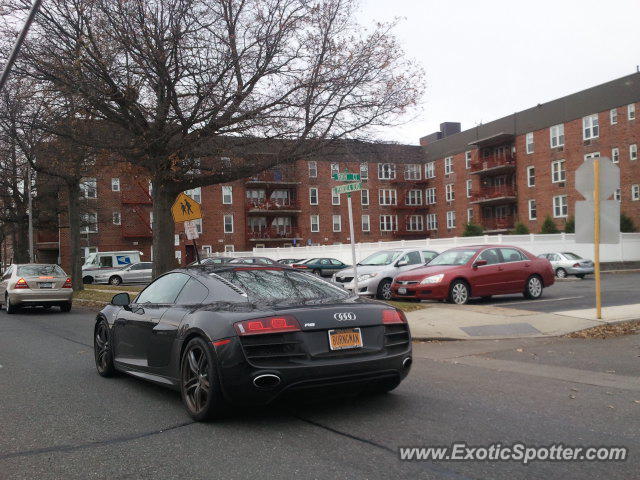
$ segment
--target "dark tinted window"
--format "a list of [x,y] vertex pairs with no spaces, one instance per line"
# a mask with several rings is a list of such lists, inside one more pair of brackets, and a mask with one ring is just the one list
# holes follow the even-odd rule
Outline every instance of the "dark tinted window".
[[105,257],[100,257],[99,263],[101,267],[112,267],[113,265],[113,258],[110,256],[103,256]]
[[335,259],[331,259],[331,263],[334,265],[342,265],[344,264],[340,261]]
[[498,254],[498,249],[490,249],[483,251],[478,257],[478,259],[482,260],[486,260],[488,265],[500,263],[500,258]]
[[150,269],[152,268],[151,263],[137,263],[139,264],[132,265],[130,269],[131,270],[143,270]]
[[415,251],[408,253],[401,258],[400,261],[406,260],[408,265],[418,264],[422,263],[419,252]]
[[519,250],[511,248],[500,248],[504,262],[516,262],[521,261],[525,259]]
[[202,303],[208,295],[209,291],[202,283],[192,278],[191,277],[180,293],[176,302],[177,304],[190,305]]
[[136,299],[136,303],[142,304],[147,303],[154,303],[167,304],[174,303],[181,290],[190,277],[188,275],[180,273],[170,273],[159,278],[148,286]]

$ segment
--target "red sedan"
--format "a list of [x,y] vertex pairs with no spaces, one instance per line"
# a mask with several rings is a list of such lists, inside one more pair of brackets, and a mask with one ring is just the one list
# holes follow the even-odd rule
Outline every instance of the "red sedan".
[[466,304],[471,297],[489,298],[494,295],[521,293],[528,299],[538,299],[542,294],[543,288],[552,285],[555,280],[553,268],[547,259],[537,257],[518,247],[499,245],[480,245],[455,248],[445,251],[430,261],[428,265],[408,271],[397,276],[392,285],[392,295],[394,299],[423,299],[446,300],[458,304]]

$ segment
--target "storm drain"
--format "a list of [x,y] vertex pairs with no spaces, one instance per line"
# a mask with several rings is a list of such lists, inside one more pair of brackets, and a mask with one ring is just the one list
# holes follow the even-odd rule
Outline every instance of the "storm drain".
[[472,326],[459,328],[471,336],[489,336],[510,335],[533,334],[540,334],[541,332],[530,324],[528,323],[509,323],[511,324],[491,325]]

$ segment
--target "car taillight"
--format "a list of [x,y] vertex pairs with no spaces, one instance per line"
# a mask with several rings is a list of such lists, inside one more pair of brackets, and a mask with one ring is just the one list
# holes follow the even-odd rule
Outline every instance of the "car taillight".
[[293,316],[287,315],[277,316],[247,320],[235,323],[234,326],[239,335],[243,336],[250,335],[276,333],[294,331],[299,331],[300,327],[298,322]]
[[575,267],[580,267],[580,263],[576,263],[572,266]]
[[392,309],[387,309],[382,311],[382,318],[383,324],[393,324],[406,323],[407,321],[405,316],[403,312],[398,310]]
[[62,287],[63,288],[72,288],[72,283],[71,278],[67,278],[65,282]]
[[20,278],[16,283],[14,287],[14,289],[28,289],[29,287],[25,279],[24,278]]
[[308,266],[304,265],[297,265],[295,264],[291,266],[294,268],[304,269],[309,268]]

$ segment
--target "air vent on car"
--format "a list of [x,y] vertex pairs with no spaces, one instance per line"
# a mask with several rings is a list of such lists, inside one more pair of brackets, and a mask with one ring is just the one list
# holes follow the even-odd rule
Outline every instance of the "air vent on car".
[[290,332],[291,333],[257,335],[241,337],[241,341],[247,360],[254,365],[264,367],[275,367],[290,364],[295,360],[302,360],[307,358],[307,354],[300,339],[297,332]]
[[236,292],[243,296],[247,297],[247,293],[240,288],[235,285],[224,278],[217,274],[212,272],[209,275],[216,278],[218,280]]
[[409,334],[407,325],[403,323],[404,324],[385,324],[385,348],[393,350],[403,351],[407,349],[409,345]]

